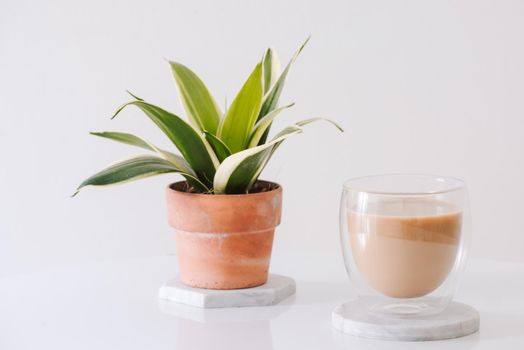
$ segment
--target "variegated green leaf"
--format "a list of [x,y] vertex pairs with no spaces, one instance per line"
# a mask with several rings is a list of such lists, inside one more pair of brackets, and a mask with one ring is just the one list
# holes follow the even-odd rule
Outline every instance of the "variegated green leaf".
[[269,91],[276,81],[279,75],[281,70],[280,66],[280,62],[277,54],[275,50],[271,48],[268,48],[265,53],[262,61],[264,82],[263,87],[264,85],[264,95]]
[[332,124],[343,132],[342,128],[332,121],[324,118],[311,118],[299,122],[285,128],[275,135],[271,141],[265,144],[254,147],[232,155],[223,161],[217,170],[213,184],[215,193],[246,193],[253,185],[270,158],[276,150],[287,137],[302,132],[302,126],[318,121],[326,121]]
[[219,161],[220,162],[221,162],[226,158],[231,155],[231,150],[217,137],[206,131],[204,133],[206,139],[209,143],[213,149]]
[[73,196],[77,194],[83,187],[90,186],[104,186],[127,182],[165,173],[181,173],[184,177],[192,179],[192,184],[198,186],[197,189],[202,192],[206,192],[210,190],[197,179],[190,174],[186,174],[169,162],[161,158],[153,156],[143,155],[130,158],[112,165],[90,177],[83,182],[78,186],[77,190]]
[[[286,66],[278,79],[273,85],[271,89],[266,94],[258,116],[257,121],[261,119],[271,111],[277,107],[279,99],[286,81],[289,72],[292,65],[295,61],[309,40],[310,38],[309,36],[301,46],[300,46]],[[263,144],[266,140],[269,133],[270,125],[264,134],[261,138],[259,144]]]
[[251,134],[250,140],[248,145],[248,149],[249,148],[259,145],[260,140],[275,118],[281,111],[294,105],[293,103],[286,106],[279,108],[272,111],[267,115],[256,123]]
[[96,136],[113,140],[119,142],[139,147],[151,151],[156,151],[149,144],[148,142],[142,139],[137,136],[127,133],[120,132],[106,131],[100,132],[90,132],[90,134]]
[[139,147],[156,153],[166,160],[170,162],[178,168],[184,172],[196,176],[196,175],[187,162],[184,158],[180,156],[167,151],[157,147],[151,143],[137,136],[127,133],[107,131],[102,132],[92,132],[89,134],[96,136],[113,140],[119,142]]
[[214,181],[214,191],[218,194],[223,193],[232,194],[247,193],[262,171],[272,153],[274,148],[276,147],[288,137],[301,132],[301,127],[293,125],[286,128],[282,131],[279,137],[274,139],[269,143],[252,148],[236,153],[230,156],[223,161],[217,170]]
[[129,95],[135,99],[140,101],[144,101],[143,99],[134,94],[128,90],[125,91],[129,94]]
[[200,181],[208,187],[212,186],[212,183],[216,169],[219,163],[213,151],[202,136],[192,127],[176,115],[144,101],[137,100],[127,103],[120,107],[116,112],[113,118],[120,113],[123,108],[130,105],[136,106],[142,110],[168,137],[178,149],[194,171]]
[[304,126],[313,122],[320,121],[325,121],[335,126],[339,131],[344,132],[344,130],[335,122],[329,119],[320,117],[314,117],[316,118],[312,118],[300,121],[295,123],[295,124],[300,126]]
[[215,100],[201,79],[192,71],[187,67],[179,63],[170,61],[172,72],[178,87],[179,96],[191,123],[201,131],[205,130],[215,135],[219,125],[222,114]]
[[257,119],[262,102],[263,94],[262,69],[261,62],[255,68],[233,101],[226,114],[220,127],[218,136],[229,148],[233,154],[244,149],[247,145],[251,131]]
[[[332,121],[328,119],[319,117],[314,117],[316,118],[312,118],[300,121],[295,123],[294,125],[301,127],[316,121],[325,121],[335,126],[338,130],[342,132],[344,131],[339,125]],[[284,129],[281,131],[273,137],[273,140],[278,138],[286,134],[287,133],[286,129]],[[275,152],[278,147],[281,144],[279,144],[274,147],[272,152]]]

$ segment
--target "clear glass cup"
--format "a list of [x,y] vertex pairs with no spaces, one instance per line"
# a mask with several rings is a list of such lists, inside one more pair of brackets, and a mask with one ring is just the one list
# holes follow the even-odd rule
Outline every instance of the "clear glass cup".
[[442,312],[451,301],[464,268],[471,234],[467,190],[463,181],[454,178],[425,175],[393,174],[362,177],[348,180],[344,183],[340,209],[340,229],[342,248],[346,269],[350,278],[353,294],[360,304],[369,312],[401,316],[431,314]]

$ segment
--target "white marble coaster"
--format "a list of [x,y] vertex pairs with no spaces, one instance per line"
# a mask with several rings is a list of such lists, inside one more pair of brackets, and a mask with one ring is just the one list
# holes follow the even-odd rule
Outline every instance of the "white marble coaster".
[[445,310],[438,314],[403,317],[396,317],[370,313],[355,300],[338,306],[332,313],[332,324],[337,330],[351,335],[375,339],[405,341],[424,341],[450,339],[468,335],[478,331],[480,317],[478,311],[470,306],[453,301]]
[[276,304],[295,293],[296,289],[295,281],[289,277],[274,274],[270,274],[267,283],[258,287],[242,289],[228,290],[214,290],[194,288],[185,285],[177,278],[170,281],[159,289],[159,298],[168,300],[179,303],[204,308],[246,307],[257,306],[267,306]]

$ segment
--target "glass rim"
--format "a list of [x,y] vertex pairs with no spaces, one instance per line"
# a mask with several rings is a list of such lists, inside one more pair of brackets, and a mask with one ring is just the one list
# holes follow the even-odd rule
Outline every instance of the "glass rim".
[[[465,183],[462,179],[454,177],[417,173],[384,173],[386,174],[381,174],[362,176],[351,178],[344,181],[342,189],[354,192],[373,194],[378,195],[405,196],[409,195],[418,196],[442,194],[461,190],[466,187]],[[450,187],[439,190],[417,191],[391,191],[377,190],[364,186],[353,185],[351,184],[363,180],[383,178],[392,178],[395,177],[420,177],[442,183],[449,183]]]

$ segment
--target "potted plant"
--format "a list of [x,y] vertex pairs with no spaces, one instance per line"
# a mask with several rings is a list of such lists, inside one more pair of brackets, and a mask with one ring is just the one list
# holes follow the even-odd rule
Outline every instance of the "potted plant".
[[84,187],[110,185],[166,173],[179,173],[186,180],[167,185],[168,222],[176,231],[176,248],[182,282],[193,287],[212,289],[232,289],[252,287],[263,284],[267,281],[274,229],[280,223],[282,194],[282,188],[276,183],[259,180],[259,176],[272,155],[285,139],[302,132],[302,126],[324,118],[307,119],[286,127],[270,139],[268,136],[272,122],[279,113],[293,105],[278,106],[278,101],[291,66],[307,42],[299,48],[281,73],[276,51],[268,48],[227,110],[223,113],[203,82],[193,71],[178,62],[169,62],[188,121],[130,93],[133,100],[120,106],[113,118],[128,106],[138,107],[161,129],[179,151],[179,155],[157,147],[151,143],[131,134],[118,132],[95,132],[91,134],[143,148],[153,154],[136,156],[112,165],[90,177],[80,184],[75,194]]

